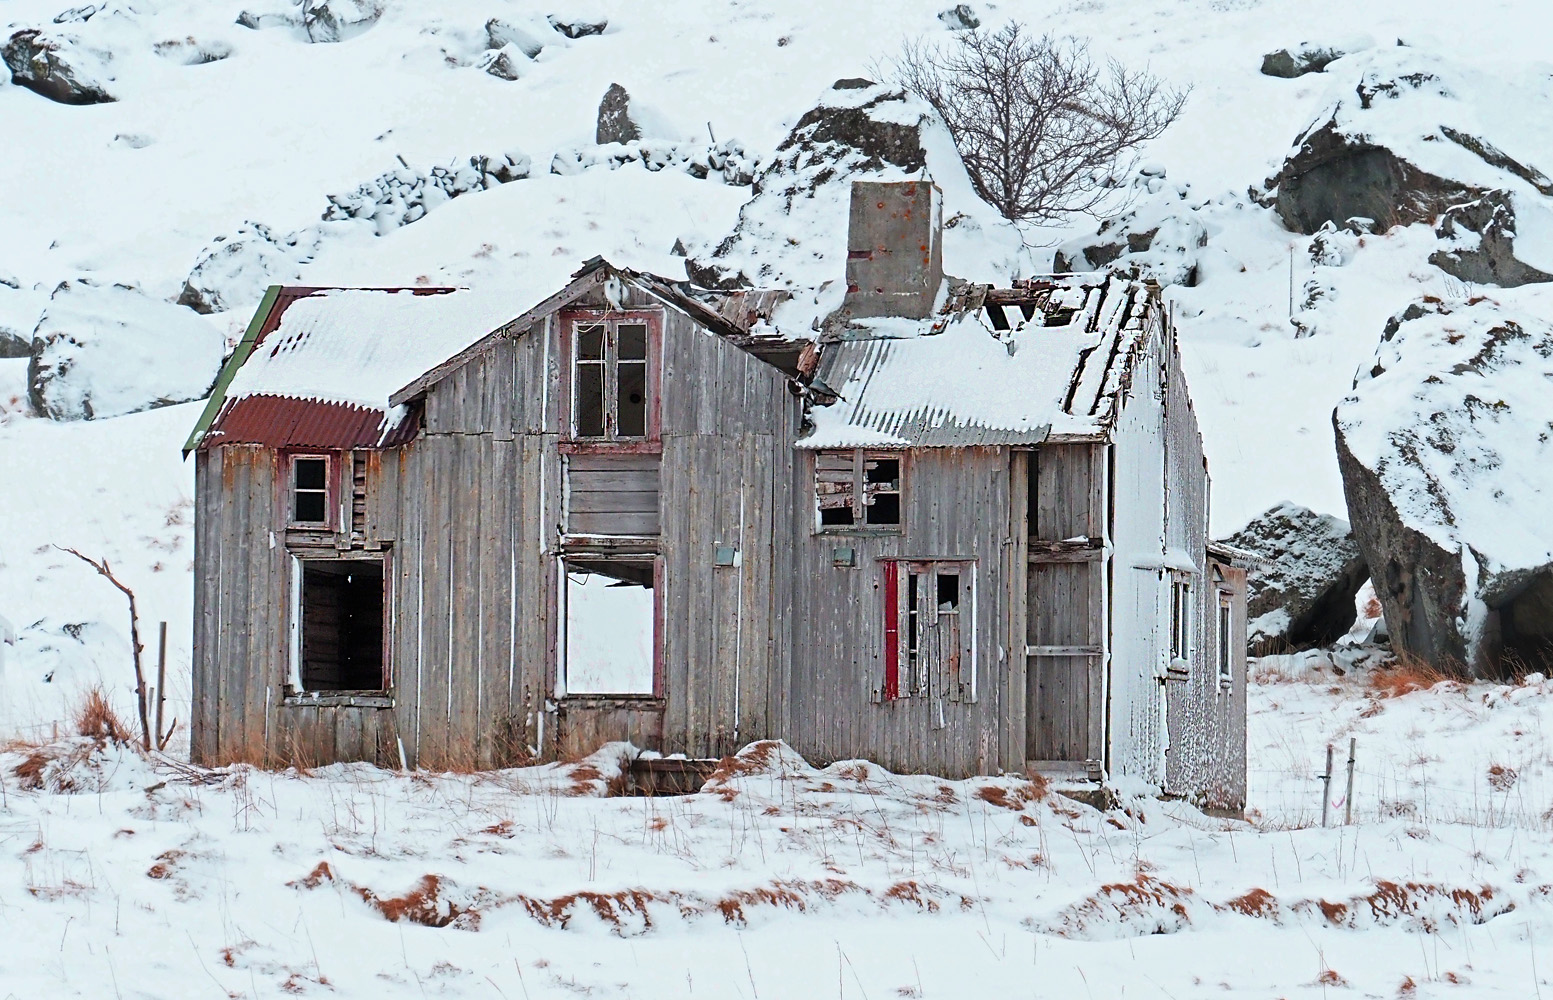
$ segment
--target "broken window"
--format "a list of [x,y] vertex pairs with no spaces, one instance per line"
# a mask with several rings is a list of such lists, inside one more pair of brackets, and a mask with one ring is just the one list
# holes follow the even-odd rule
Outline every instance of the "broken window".
[[817,452],[815,456],[815,477],[817,522],[820,530],[899,530],[902,520],[902,458],[899,452],[844,451],[840,452]]
[[304,692],[383,691],[388,686],[384,652],[385,577],[382,559],[302,559],[293,557],[293,660],[292,687]]
[[1190,583],[1183,579],[1174,578],[1171,585],[1170,628],[1170,661],[1184,661],[1189,660],[1191,621]]
[[656,604],[654,598],[655,558],[647,556],[631,558],[566,557],[564,564],[564,675],[561,692],[568,695],[593,695],[650,696],[656,693]]
[[887,560],[882,563],[884,616],[884,671],[879,694],[881,701],[916,696],[956,702],[975,700],[975,652],[972,591],[973,564],[961,561],[923,561]]
[[328,460],[325,456],[296,456],[292,458],[291,493],[291,521],[296,524],[327,525],[329,520]]
[[1218,597],[1218,676],[1221,684],[1227,685],[1233,683],[1233,598],[1230,592],[1220,591]]
[[649,352],[651,340],[648,321],[640,316],[623,318],[592,318],[575,320],[572,327],[573,358],[572,429],[574,438],[607,440],[648,438],[652,422],[649,383]]

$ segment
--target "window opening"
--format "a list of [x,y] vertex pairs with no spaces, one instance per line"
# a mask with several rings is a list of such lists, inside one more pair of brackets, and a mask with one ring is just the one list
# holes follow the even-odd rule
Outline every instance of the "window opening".
[[656,611],[654,596],[654,562],[652,558],[618,559],[569,558],[565,560],[565,596],[564,693],[571,695],[651,695],[655,693]]
[[1186,581],[1176,580],[1172,582],[1171,619],[1171,634],[1170,655],[1172,660],[1186,660],[1189,654],[1190,620],[1190,586]]
[[649,327],[645,321],[620,319],[580,322],[574,326],[573,431],[575,437],[610,440],[646,438],[649,432]]
[[1218,617],[1218,674],[1221,683],[1228,684],[1233,682],[1233,651],[1232,646],[1233,638],[1232,595],[1222,592],[1219,596]]
[[293,459],[292,471],[293,479],[292,522],[302,524],[328,524],[328,459],[323,457],[297,457]]
[[872,454],[859,451],[820,452],[815,455],[815,479],[817,522],[820,530],[873,529],[898,530],[902,522],[901,483],[902,459],[898,453]]
[[296,678],[305,692],[380,691],[385,690],[384,638],[385,579],[382,560],[298,560],[301,577],[298,614],[300,621],[300,664]]
[[914,696],[931,697],[955,702],[975,700],[973,630],[962,627],[962,612],[971,596],[973,566],[966,562],[886,560],[884,564],[884,672],[881,691],[883,700]]

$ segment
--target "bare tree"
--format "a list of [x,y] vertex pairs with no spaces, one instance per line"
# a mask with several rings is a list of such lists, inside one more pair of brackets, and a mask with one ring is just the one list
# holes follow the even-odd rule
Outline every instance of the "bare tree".
[[1140,145],[1157,137],[1180,115],[1189,91],[1171,89],[1146,71],[1130,70],[1112,58],[1097,66],[1085,40],[1047,35],[1033,37],[1016,21],[994,31],[959,31],[951,43],[909,42],[894,64],[894,80],[932,105],[946,123],[979,195],[1015,222],[1046,223],[1096,208],[1117,184],[1115,178],[1133,168]]

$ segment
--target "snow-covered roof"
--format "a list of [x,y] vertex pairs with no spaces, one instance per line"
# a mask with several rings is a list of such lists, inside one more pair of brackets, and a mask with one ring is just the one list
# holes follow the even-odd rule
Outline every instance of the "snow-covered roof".
[[823,350],[816,378],[818,392],[836,394],[836,402],[810,408],[811,431],[797,443],[805,448],[960,446],[1039,443],[1052,435],[1090,435],[1104,432],[1114,416],[1115,394],[1126,385],[1133,361],[1146,341],[1150,291],[1142,283],[1090,275],[1045,279],[1005,291],[970,285],[951,300],[946,313],[924,320],[885,319],[857,321]]
[[527,303],[510,289],[332,289],[284,288],[261,311],[249,350],[242,345],[229,364],[237,367],[223,393],[219,386],[213,403],[219,407],[202,439],[209,443],[260,443],[278,447],[375,447],[397,442],[406,411],[389,403],[390,393],[483,337],[519,313]]

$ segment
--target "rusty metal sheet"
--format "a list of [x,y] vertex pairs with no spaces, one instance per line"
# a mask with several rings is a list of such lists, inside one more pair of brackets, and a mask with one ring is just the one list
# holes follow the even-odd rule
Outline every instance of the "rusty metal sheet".
[[377,449],[398,446],[414,438],[418,423],[407,413],[398,410],[387,414],[378,410],[345,403],[262,395],[254,395],[232,400],[226,403],[201,444],[201,449],[226,444],[255,444],[275,448]]

